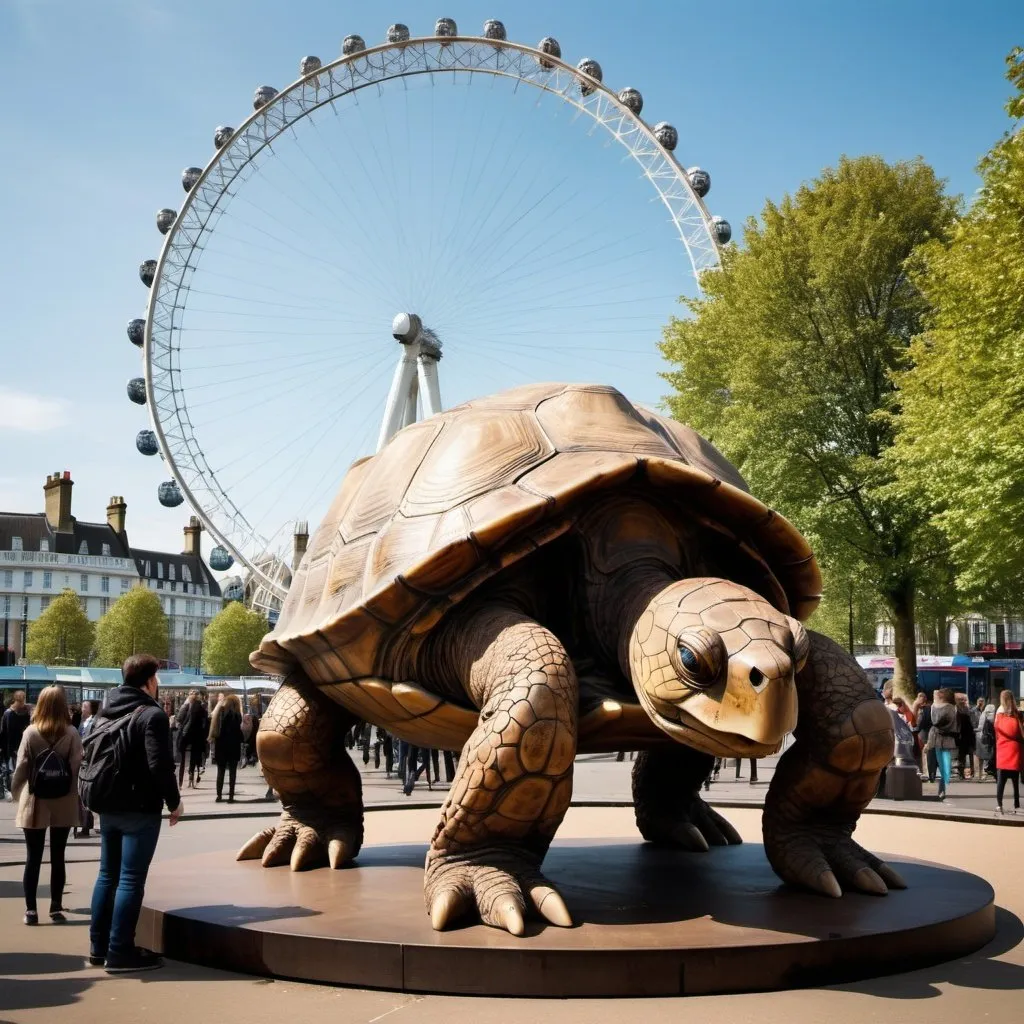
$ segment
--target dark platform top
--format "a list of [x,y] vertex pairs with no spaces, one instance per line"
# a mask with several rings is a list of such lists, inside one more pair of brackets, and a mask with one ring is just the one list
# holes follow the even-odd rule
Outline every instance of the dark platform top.
[[788,889],[771,871],[759,844],[717,849],[703,855],[661,850],[639,842],[556,842],[545,861],[545,873],[558,884],[578,927],[563,929],[531,922],[523,939],[476,923],[438,934],[430,928],[422,898],[423,845],[365,847],[355,868],[293,873],[286,867],[264,870],[255,861],[237,865],[228,851],[159,863],[150,874],[138,941],[179,959],[257,974],[398,990],[460,994],[564,996],[656,995],[778,989],[850,980],[937,963],[976,950],[995,934],[993,891],[986,881],[965,872],[921,862],[893,861],[912,888],[883,898],[852,894],[837,901]]

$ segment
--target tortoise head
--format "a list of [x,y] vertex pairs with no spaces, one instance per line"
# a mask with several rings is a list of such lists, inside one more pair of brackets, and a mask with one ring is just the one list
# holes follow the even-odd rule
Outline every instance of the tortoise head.
[[718,756],[756,757],[775,752],[797,722],[796,672],[802,668],[809,654],[808,634],[798,620],[779,611],[759,595],[744,586],[719,578],[696,578],[672,583],[655,596],[638,619],[630,639],[630,665],[634,686],[642,705],[658,727],[687,746]]

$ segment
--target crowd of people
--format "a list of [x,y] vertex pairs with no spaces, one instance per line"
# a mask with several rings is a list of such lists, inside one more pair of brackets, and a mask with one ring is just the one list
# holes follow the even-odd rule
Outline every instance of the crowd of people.
[[[104,707],[87,699],[78,710],[69,706],[62,686],[46,686],[30,710],[23,691],[16,692],[0,720],[0,781],[18,803],[16,824],[24,833],[26,855],[23,882],[26,926],[39,924],[37,894],[47,835],[50,843],[49,921],[64,924],[65,853],[70,833],[89,837],[99,816],[100,863],[91,901],[89,963],[115,974],[154,969],[162,964],[158,955],[136,946],[135,935],[148,871],[158,843],[164,806],[170,812],[169,823],[173,827],[184,813],[180,790],[187,767],[189,789],[198,786],[210,755],[216,767],[216,799],[234,801],[238,764],[255,763],[260,704],[255,700],[244,713],[238,695],[220,693],[210,708],[196,689],[176,711],[171,700],[158,703],[158,662],[147,655],[136,655],[124,662],[123,685],[110,693]],[[931,699],[921,692],[911,705],[895,694],[890,681],[881,690],[886,704],[909,727],[922,778],[938,782],[940,799],[945,798],[954,770],[962,780],[995,777],[998,814],[1003,812],[1007,784],[1013,792],[1013,813],[1020,809],[1020,787],[1024,756],[1024,715],[1007,689],[1000,692],[997,705],[979,698],[972,707],[964,694],[940,688]],[[381,729],[362,722],[346,734],[346,746],[401,780],[403,792],[409,796],[423,774],[430,788],[439,781],[442,754],[447,784],[454,780],[455,756],[397,740]]]

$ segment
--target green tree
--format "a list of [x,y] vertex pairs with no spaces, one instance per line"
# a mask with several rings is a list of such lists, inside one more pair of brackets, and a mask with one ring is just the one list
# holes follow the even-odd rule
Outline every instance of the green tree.
[[1024,49],[1017,48],[1007,57],[1008,77],[1017,90],[1006,109],[1016,123],[978,165],[983,184],[976,200],[946,245],[936,240],[921,251],[914,279],[933,309],[924,332],[911,345],[914,368],[900,377],[903,406],[896,452],[906,474],[940,510],[936,521],[944,531],[959,564],[958,586],[980,605],[1019,607],[1024,575],[1024,251]]
[[726,251],[721,271],[704,277],[704,297],[686,302],[693,317],[673,320],[667,328],[661,350],[678,369],[665,375],[676,392],[669,400],[673,414],[703,432],[735,462],[757,495],[787,515],[809,537],[830,579],[861,577],[879,597],[896,628],[897,686],[909,694],[916,684],[915,596],[944,555],[946,543],[929,524],[929,512],[904,491],[889,458],[899,401],[892,373],[907,366],[910,339],[919,332],[927,304],[908,278],[905,263],[919,244],[947,235],[957,209],[930,168],[919,160],[890,165],[878,157],[847,158],[778,204],[767,202],[759,221],[751,219],[744,229],[745,248]]
[[862,570],[844,573],[830,571],[826,567],[823,573],[823,598],[807,625],[830,637],[854,655],[858,646],[867,647],[876,644],[877,625],[887,617],[887,611],[876,590],[868,584]]
[[251,673],[248,657],[270,629],[264,614],[246,609],[241,603],[232,601],[210,621],[205,631],[202,662],[204,672],[214,675],[235,676]]
[[92,650],[96,629],[88,619],[76,593],[69,589],[64,589],[34,623],[30,624],[27,637],[27,656],[30,661],[44,664],[73,665],[87,661]]
[[94,662],[96,666],[119,667],[131,654],[146,653],[158,659],[167,659],[169,645],[168,624],[157,593],[138,585],[118,598],[98,623],[96,631],[96,651]]

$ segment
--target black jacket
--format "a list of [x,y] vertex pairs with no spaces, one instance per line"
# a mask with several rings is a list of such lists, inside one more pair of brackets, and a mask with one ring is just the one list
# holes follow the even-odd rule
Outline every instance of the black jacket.
[[128,727],[128,761],[125,785],[118,788],[115,805],[107,809],[112,812],[138,812],[160,814],[164,805],[173,812],[181,801],[176,779],[171,747],[169,719],[157,702],[136,687],[122,686],[110,693],[106,707],[99,713],[97,725],[104,719],[119,719],[142,708]]
[[206,745],[209,726],[209,714],[205,705],[202,700],[186,702],[178,716],[179,747],[185,749],[194,745]]
[[30,722],[30,709],[26,706],[19,711],[11,707],[4,711],[0,723],[0,755],[9,758],[15,757],[19,750],[22,737]]
[[214,743],[214,761],[218,766],[236,764],[240,760],[242,741],[241,723],[242,717],[237,711],[222,709],[219,715],[219,731]]

